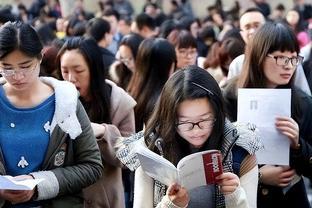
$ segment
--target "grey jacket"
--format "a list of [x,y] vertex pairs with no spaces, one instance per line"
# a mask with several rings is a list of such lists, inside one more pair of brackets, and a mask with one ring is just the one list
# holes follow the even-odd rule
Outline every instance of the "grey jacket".
[[[35,200],[42,201],[42,207],[83,207],[82,188],[86,187],[94,183],[101,176],[102,168],[101,155],[87,115],[82,105],[78,99],[78,93],[75,87],[70,82],[61,81],[51,78],[46,77],[40,79],[45,83],[53,87],[55,94],[55,110],[49,130],[51,135],[48,148],[42,165],[40,171],[29,173],[35,178],[39,178],[46,179],[37,185],[38,195]],[[0,175],[6,174],[3,157],[0,148]]]

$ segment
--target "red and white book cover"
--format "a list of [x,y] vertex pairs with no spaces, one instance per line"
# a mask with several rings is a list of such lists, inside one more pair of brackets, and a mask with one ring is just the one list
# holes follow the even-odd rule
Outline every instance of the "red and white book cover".
[[145,147],[139,146],[136,151],[138,157],[142,168],[146,174],[155,179],[168,186],[173,183],[176,182],[180,184],[189,190],[197,187],[206,185],[210,184],[214,184],[217,182],[216,177],[223,173],[222,160],[222,156],[219,150],[209,150],[195,153],[187,156],[181,159],[176,167],[169,161]]

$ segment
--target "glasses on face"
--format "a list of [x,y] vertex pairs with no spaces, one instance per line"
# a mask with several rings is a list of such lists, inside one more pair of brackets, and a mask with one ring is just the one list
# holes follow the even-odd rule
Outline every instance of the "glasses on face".
[[18,74],[23,74],[21,75],[26,76],[30,74],[37,68],[38,62],[35,62],[35,64],[32,68],[33,63],[28,67],[24,67],[12,69],[5,68],[4,66],[0,66],[0,74],[5,77],[11,77]]
[[303,58],[302,56],[292,57],[291,58],[284,56],[274,56],[270,54],[269,54],[266,56],[274,59],[275,59],[277,65],[281,66],[285,66],[288,65],[289,61],[292,65],[293,66],[297,66],[303,62]]
[[184,132],[190,131],[194,129],[195,126],[197,126],[201,129],[208,129],[215,125],[214,124],[216,120],[215,118],[211,119],[208,119],[200,121],[195,123],[191,122],[186,122],[178,123],[176,126],[179,131]]
[[179,49],[178,51],[181,56],[185,57],[189,56],[193,57],[197,56],[197,50],[195,49],[188,50],[184,49]]

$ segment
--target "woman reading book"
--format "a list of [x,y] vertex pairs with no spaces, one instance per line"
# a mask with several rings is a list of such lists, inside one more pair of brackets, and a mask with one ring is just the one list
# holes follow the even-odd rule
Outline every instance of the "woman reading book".
[[44,179],[31,190],[18,190],[0,189],[0,207],[83,207],[82,189],[96,182],[100,178],[102,168],[101,155],[87,115],[82,105],[78,99],[78,93],[74,85],[68,82],[62,81],[47,77],[39,77],[43,46],[38,35],[33,27],[25,23],[19,22],[8,22],[0,27],[0,72],[2,76],[0,80],[0,175],[11,175],[15,180]]
[[[218,84],[208,72],[196,66],[189,66],[172,75],[165,85],[151,117],[146,125],[145,132],[141,132],[126,140],[118,152],[119,157],[126,165],[136,169],[134,201],[134,207],[237,207],[256,207],[257,186],[258,178],[258,169],[255,155],[255,151],[260,148],[259,138],[253,128],[241,125],[235,126],[226,119],[222,95]],[[176,183],[166,186],[146,175],[138,163],[137,158],[130,154],[133,146],[141,142],[153,151],[161,155],[175,165],[184,157],[193,153],[208,150],[220,150],[223,158],[223,174],[217,176],[217,184],[202,186],[189,190]]]

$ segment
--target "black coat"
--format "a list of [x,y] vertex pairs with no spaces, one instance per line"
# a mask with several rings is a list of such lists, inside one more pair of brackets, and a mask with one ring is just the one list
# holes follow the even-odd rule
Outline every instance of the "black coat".
[[105,73],[108,73],[109,69],[109,68],[114,61],[116,60],[114,54],[109,51],[108,49],[100,47],[102,48],[100,48],[101,50],[103,62]]
[[[291,117],[299,124],[300,145],[301,145],[299,150],[290,149],[290,166],[295,169],[298,175],[303,175],[311,179],[312,179],[312,97],[308,95],[299,89],[295,88],[292,89],[291,108]],[[311,207],[308,200],[303,180],[302,180],[295,185],[284,195],[282,191],[282,188],[259,184],[258,191],[258,208],[265,208],[278,207],[289,208],[294,207],[307,208]],[[229,80],[223,89],[223,93],[225,101],[225,106],[228,117],[232,121],[237,121],[237,78],[234,78]]]

